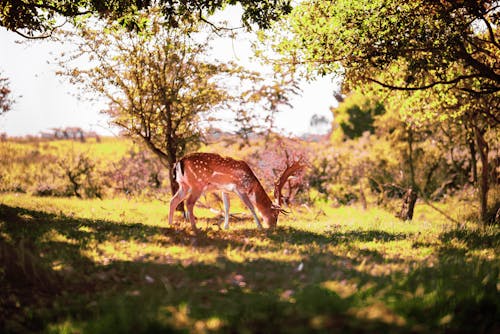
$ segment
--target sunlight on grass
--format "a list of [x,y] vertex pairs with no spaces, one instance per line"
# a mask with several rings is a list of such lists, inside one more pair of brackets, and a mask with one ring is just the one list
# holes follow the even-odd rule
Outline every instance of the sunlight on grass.
[[54,324],[50,324],[47,329],[48,334],[49,333],[70,334],[76,333],[80,333],[82,329],[71,321],[69,320],[63,321],[65,322]]
[[[497,300],[500,278],[498,226],[480,227],[469,220],[457,225],[422,204],[413,222],[402,222],[380,208],[365,209],[355,206],[333,208],[325,203],[313,208],[294,208],[290,215],[281,218],[275,231],[257,230],[251,216],[236,200],[228,231],[221,228],[222,217],[205,208],[197,208],[199,235],[193,236],[189,223],[176,214],[176,226],[169,227],[166,221],[168,210],[165,202],[126,199],[84,200],[69,198],[35,197],[24,194],[0,194],[0,227],[3,240],[20,246],[12,257],[20,277],[29,277],[30,268],[23,259],[33,251],[20,247],[28,243],[35,251],[31,257],[39,256],[41,263],[64,278],[61,295],[54,295],[55,306],[29,311],[46,322],[46,331],[54,333],[79,332],[101,333],[113,328],[119,331],[137,327],[139,332],[178,330],[195,333],[251,331],[256,325],[264,331],[289,323],[284,329],[299,328],[299,332],[318,330],[328,332],[335,328],[345,332],[357,332],[360,328],[373,332],[426,332],[465,327],[470,319],[480,319],[487,326],[498,315]],[[57,319],[46,316],[51,312],[68,315]],[[43,277],[43,270],[37,266],[37,277]]]
[[[140,223],[146,225],[161,225],[166,226],[168,213],[167,204],[159,201],[139,201],[131,199],[122,198],[102,199],[89,199],[83,200],[71,198],[36,197],[25,194],[4,194],[1,199],[4,204],[14,206],[21,206],[28,209],[35,210],[43,208],[44,212],[60,215],[70,218],[97,220],[107,220],[122,224],[135,223]],[[60,210],[64,207],[64,211]]]
[[40,241],[45,243],[50,242],[57,242],[66,243],[74,245],[78,244],[77,240],[68,237],[60,233],[54,229],[51,229],[43,235],[41,236]]
[[355,294],[357,291],[358,287],[356,283],[352,283],[345,280],[340,281],[336,281],[332,280],[330,281],[326,281],[322,283],[321,282],[321,286],[336,293],[341,297],[344,298],[348,298]]
[[383,323],[395,325],[400,327],[406,325],[406,320],[402,317],[397,314],[392,310],[382,303],[378,302],[364,307],[350,309],[349,312],[354,315],[361,320],[376,321],[374,320],[382,321]]

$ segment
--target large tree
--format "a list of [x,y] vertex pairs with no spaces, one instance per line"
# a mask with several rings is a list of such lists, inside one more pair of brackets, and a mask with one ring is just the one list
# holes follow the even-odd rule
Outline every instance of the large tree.
[[[109,101],[109,107],[105,112],[111,116],[114,123],[124,130],[125,134],[139,139],[160,158],[170,170],[172,192],[177,191],[173,176],[173,166],[178,157],[186,152],[188,146],[198,144],[201,136],[200,120],[207,117],[208,113],[230,98],[225,89],[221,84],[222,76],[231,74],[229,68],[223,64],[212,63],[205,60],[210,37],[198,35],[198,41],[188,35],[197,35],[198,25],[187,25],[182,29],[168,29],[163,26],[163,20],[157,15],[144,15],[142,19],[147,19],[150,33],[140,34],[124,29],[115,23],[110,23],[104,26],[80,25],[78,32],[64,34],[64,40],[71,38],[78,47],[76,54],[62,56],[61,63],[64,70],[60,73],[70,77],[73,83],[80,84],[85,92],[91,94],[97,93]],[[80,61],[81,56],[87,57],[91,65],[85,68]]]
[[61,39],[66,42],[70,39],[77,48],[74,53],[65,54],[60,57],[61,74],[70,78],[71,82],[79,85],[84,93],[94,97],[96,93],[110,103],[105,111],[126,134],[141,141],[162,160],[170,171],[170,182],[173,194],[177,189],[177,184],[174,180],[173,167],[178,158],[199,144],[202,138],[204,129],[213,121],[217,121],[217,111],[233,110],[237,114],[251,114],[255,108],[273,113],[280,103],[286,103],[288,99],[283,87],[268,82],[258,73],[248,71],[231,63],[224,63],[213,59],[210,54],[210,47],[215,34],[200,22],[187,20],[174,29],[170,28],[159,11],[153,10],[139,14],[136,22],[143,22],[148,27],[139,33],[125,29],[116,22],[103,23],[91,20],[90,24],[82,23],[74,30],[61,32]]
[[[490,155],[491,149],[498,145],[500,117],[500,93],[472,95],[468,92],[456,87],[437,86],[430,89],[412,92],[400,92],[393,97],[404,102],[400,110],[404,117],[418,123],[429,122],[445,127],[452,123],[461,130],[455,133],[456,138],[450,138],[456,148],[460,147],[460,132],[465,134],[471,157],[470,164],[472,179],[479,190],[479,214],[482,221],[487,222],[491,217],[488,211],[488,194],[491,184],[496,185],[498,181],[492,175],[492,171],[499,167],[495,163],[496,159]],[[477,167],[476,154],[479,154],[480,169],[479,178],[476,171]],[[463,88],[468,83],[472,88],[473,82],[462,82]]]
[[[299,51],[291,50],[299,60],[307,63],[320,73],[343,70],[348,83],[355,84],[360,81],[373,81],[393,89],[415,90],[428,88],[441,84],[453,85],[475,94],[488,94],[500,91],[499,53],[500,47],[498,24],[500,24],[500,2],[491,0],[440,1],[422,0],[404,2],[393,0],[362,0],[358,1],[342,0],[329,1],[312,0],[302,2],[292,13],[290,27],[294,35],[293,44],[288,44]],[[395,76],[391,74],[396,70],[406,72],[405,76]]]
[[240,4],[243,9],[242,22],[248,27],[252,24],[256,24],[261,28],[266,28],[275,20],[291,11],[290,0],[262,0],[258,1],[250,0],[168,0],[153,1],[149,0],[116,0],[112,1],[90,0],[49,0],[41,1],[19,0],[3,0],[0,4],[0,25],[18,33],[26,37],[35,38],[48,36],[61,23],[56,20],[58,16],[70,19],[90,14],[94,14],[102,17],[114,19],[130,26],[138,25],[129,14],[134,14],[141,10],[150,8],[157,5],[161,6],[163,15],[170,26],[175,27],[187,16],[196,15],[203,20],[207,20],[207,16],[219,9],[223,9],[227,5],[233,5]]
[[[428,117],[426,104],[432,99],[432,105],[440,111],[435,120],[457,119],[457,108],[450,108],[449,100],[455,100],[457,95],[468,102],[458,110],[461,115],[467,115],[475,134],[476,143],[482,162],[482,179],[480,188],[481,216],[484,221],[488,187],[485,183],[489,167],[485,126],[477,127],[479,118],[486,121],[489,128],[494,128],[499,124],[500,114],[498,103],[488,104],[483,101],[497,101],[500,93],[500,44],[499,40],[500,2],[491,0],[438,1],[422,0],[404,2],[393,0],[365,0],[355,1],[344,0],[326,1],[312,0],[303,2],[295,8],[288,22],[290,32],[280,45],[280,51],[289,56],[292,63],[305,64],[312,73],[324,74],[333,72],[343,75],[346,91],[368,83],[375,83],[392,91],[410,92],[433,91],[423,99],[410,98],[411,93],[396,98],[409,100],[401,108],[401,112],[413,112],[412,123],[419,117]],[[415,114],[415,110],[425,111]]]

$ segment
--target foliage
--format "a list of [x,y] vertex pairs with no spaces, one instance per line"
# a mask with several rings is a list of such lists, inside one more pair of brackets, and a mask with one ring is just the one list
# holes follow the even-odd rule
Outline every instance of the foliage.
[[[251,136],[265,136],[268,140],[275,127],[274,121],[275,115],[285,107],[291,107],[290,101],[290,97],[298,93],[299,91],[297,80],[287,69],[282,68],[272,72],[272,80],[266,80],[264,75],[256,72],[252,73],[246,77],[242,84],[249,87],[236,97],[235,101],[231,104],[231,108],[236,111],[235,122],[238,128],[234,133],[244,139],[246,144],[249,144]],[[263,64],[270,65],[267,61],[264,57],[262,60]]]
[[433,87],[439,84],[456,85],[462,90],[482,94],[490,94],[498,91],[500,78],[496,70],[499,48],[498,40],[499,10],[497,1],[431,1],[423,0],[404,3],[391,0],[363,1],[303,1],[292,13],[290,26],[294,35],[291,40],[283,44],[283,48],[301,61],[306,62],[314,72],[325,73],[342,69],[349,87],[354,88],[360,80],[376,82],[393,89],[413,90]]
[[[81,24],[78,33],[66,33],[65,38],[73,38],[79,47],[75,55],[63,55],[61,59],[62,74],[68,76],[72,82],[80,85],[86,94],[98,93],[110,102],[109,110],[104,111],[112,117],[114,123],[123,129],[126,135],[139,139],[162,160],[170,171],[170,183],[174,194],[176,189],[172,171],[174,163],[188,151],[194,151],[202,139],[204,126],[217,120],[217,111],[234,107],[236,114],[246,118],[253,109],[270,111],[270,118],[280,105],[288,101],[286,84],[276,83],[268,84],[259,73],[247,71],[231,63],[227,64],[216,60],[210,60],[210,46],[216,35],[206,29],[206,25],[186,21],[175,29],[167,28],[157,9],[140,15],[149,29],[139,34],[126,30],[114,23],[94,28],[91,23]],[[80,62],[70,62],[81,57],[88,57],[92,64],[90,68],[82,68]],[[244,122],[245,131],[252,129],[250,120]]]
[[[124,139],[115,140],[107,138],[101,141],[88,139],[85,143],[66,140],[54,141],[43,140],[23,142],[8,140],[0,143],[0,154],[2,158],[0,162],[0,192],[6,192],[10,191],[28,193],[40,196],[74,196],[86,198],[109,196],[123,194],[146,195],[151,192],[159,193],[157,181],[163,186],[167,179],[159,162],[144,152],[137,152],[138,148]],[[144,176],[150,174],[151,180]]]
[[256,328],[265,332],[341,332],[345,333],[388,332],[392,333],[465,332],[487,333],[498,331],[500,314],[498,249],[500,237],[498,226],[481,227],[463,217],[472,212],[470,199],[453,200],[437,205],[458,220],[460,224],[450,223],[426,205],[418,205],[413,223],[401,222],[384,210],[373,208],[365,211],[356,206],[332,208],[328,202],[309,209],[297,209],[272,232],[255,231],[250,214],[226,231],[216,226],[223,219],[197,208],[203,233],[193,239],[186,224],[172,228],[165,226],[167,209],[163,203],[120,199],[90,200],[64,199],[2,194],[0,198],[0,258],[5,265],[0,271],[0,325],[3,332],[47,331],[52,332],[91,332],[128,331],[132,328],[137,332],[179,331],[186,332],[253,332]]
[[[475,142],[472,154],[478,153],[481,160],[481,176],[477,184],[479,190],[480,214],[487,221],[487,199],[491,181],[488,175],[490,169],[488,132],[497,133],[500,80],[497,69],[500,48],[498,43],[499,5],[497,1],[430,1],[424,0],[405,3],[389,0],[365,1],[329,1],[304,1],[296,7],[286,23],[287,31],[281,34],[281,41],[274,46],[293,64],[304,64],[310,72],[320,74],[336,73],[343,76],[343,89],[348,93],[360,87],[372,89],[371,83],[387,89],[379,93],[378,98],[384,99],[384,106],[397,110],[404,125],[411,188],[416,188],[415,165],[417,151],[413,150],[414,136],[422,129],[434,131],[440,123],[460,120],[474,134]],[[476,158],[472,157],[473,166]]]
[[[85,154],[80,153],[71,155],[58,160],[57,163],[63,172],[69,182],[69,186],[67,190],[68,193],[79,198],[86,197],[92,198],[95,197],[102,198],[102,186],[100,183],[100,179],[99,175],[95,175],[95,164],[90,157]],[[43,193],[42,191],[41,195],[50,195],[50,193]]]
[[153,156],[147,151],[142,150],[138,151],[131,149],[127,154],[122,157],[119,161],[111,162],[108,170],[104,172],[104,176],[109,186],[113,189],[115,194],[125,194],[131,196],[145,196],[155,197],[160,194],[165,195],[168,184],[168,173],[158,159]]
[[[427,166],[431,174],[442,165],[439,160],[443,160],[439,155],[444,153],[448,164],[452,167],[448,173],[450,178],[446,182],[455,184],[466,183],[466,179],[479,189],[480,215],[485,222],[489,220],[487,199],[490,187],[498,184],[496,177],[492,175],[490,171],[496,169],[495,154],[490,148],[495,148],[498,141],[499,125],[498,113],[500,102],[498,93],[472,96],[458,89],[440,86],[431,88],[424,91],[391,91],[375,92],[376,96],[384,96],[386,105],[392,115],[399,114],[398,119],[405,124],[406,137],[409,145],[416,144],[423,139],[437,144],[442,153],[437,152],[432,146],[427,145],[437,158],[430,162]],[[417,146],[417,150],[409,150],[409,157],[415,162],[420,153]],[[451,181],[451,177],[461,180],[459,182]],[[411,174],[420,169],[414,168]]]
[[372,100],[366,97],[359,91],[355,91],[342,101],[337,108],[333,109],[334,117],[334,123],[341,128],[334,131],[335,136],[347,139],[353,139],[361,137],[366,130],[370,133],[374,133],[374,119],[385,112],[384,105],[379,101]]
[[173,0],[152,1],[148,0],[133,1],[127,0],[112,1],[86,0],[74,0],[31,2],[16,0],[4,0],[0,6],[0,25],[29,38],[43,38],[48,36],[59,26],[58,15],[68,19],[81,17],[91,14],[112,19],[130,28],[141,29],[141,22],[136,20],[135,14],[154,5],[160,5],[162,9],[162,14],[169,25],[176,28],[186,17],[196,16],[206,20],[206,16],[212,14],[217,10],[222,9],[228,5],[240,4],[243,9],[242,22],[248,27],[253,23],[264,29],[281,16],[291,12],[290,0],[268,0],[256,2],[249,0],[220,0],[216,1],[200,0],[191,0],[187,1]]
[[[417,190],[420,196],[437,200],[450,195],[461,189],[477,185],[477,154],[474,136],[464,114],[459,113],[453,119],[445,118],[437,124],[434,120],[440,115],[432,109],[434,117],[428,119],[419,115],[427,110],[423,101],[418,102],[414,93],[382,94],[365,89],[356,91],[346,97],[337,109],[331,109],[335,116],[331,140],[333,147],[319,152],[312,161],[312,173],[308,176],[310,185],[325,197],[342,204],[355,199],[362,201],[369,195],[375,195],[378,205],[393,205],[392,198],[401,198],[408,188],[412,187]],[[362,100],[365,105],[380,105],[385,112],[364,118],[365,122],[359,122],[356,128],[373,131],[365,131],[364,135],[354,140],[348,138],[338,123],[346,123],[353,128],[345,111],[361,103],[357,102]],[[498,130],[489,125],[484,133],[492,148],[497,146]],[[488,181],[492,188],[497,188],[496,167],[491,166],[488,173]],[[488,155],[493,163],[498,152],[493,148]],[[494,216],[497,209],[497,205],[489,206]],[[429,95],[430,91],[419,96]]]
[[[189,145],[195,145],[200,141],[201,130],[199,124],[206,113],[225,101],[228,97],[219,83],[228,70],[224,66],[203,61],[211,37],[207,36],[198,42],[187,36],[198,32],[198,26],[186,26],[184,30],[164,29],[160,17],[152,15],[150,23],[151,34],[139,35],[122,29],[114,23],[106,27],[92,28],[88,25],[81,25],[79,35],[72,35],[78,46],[77,56],[86,56],[95,62],[91,68],[82,70],[77,63],[68,63],[68,57],[64,56],[61,62],[65,75],[70,76],[73,83],[78,83],[91,91],[103,95],[111,104],[106,112],[112,116],[114,123],[121,127],[127,135],[140,139],[156,154],[170,166],[183,154]],[[143,19],[149,18],[145,13]]]
[[[0,160],[0,192],[17,192],[28,193],[39,196],[73,196],[87,198],[100,197],[107,198],[124,195],[135,197],[159,198],[165,196],[170,186],[168,170],[154,154],[125,138],[105,138],[99,139],[90,138],[85,142],[62,140],[36,140],[16,141],[12,139],[0,142],[0,155],[6,159]],[[302,157],[307,157],[309,153],[303,147],[303,142],[296,140],[288,140],[275,136],[267,142],[260,140],[252,140],[251,146],[246,146],[242,150],[242,140],[231,143],[223,142],[206,146],[201,149],[224,154],[248,161],[267,190],[272,192],[276,179],[289,163]],[[305,171],[291,180],[284,188],[284,194],[292,201],[304,202],[307,197],[307,184],[303,179]],[[230,138],[238,138],[232,134]]]
[[[286,163],[302,157],[309,161],[309,167],[285,186],[284,193],[290,200],[292,205],[303,204],[310,205],[320,198],[335,205],[343,205],[356,202],[369,206],[383,206],[395,213],[399,208],[393,199],[400,199],[411,184],[411,178],[405,127],[398,115],[388,111],[374,120],[375,134],[365,133],[361,138],[340,142],[311,142],[271,135],[266,139],[253,138],[247,143],[234,135],[226,134],[209,137],[210,143],[202,146],[201,151],[215,152],[247,161],[268,193],[272,193],[278,175],[284,170]],[[5,192],[13,191],[45,196],[75,196],[74,188],[67,174],[67,170],[78,166],[79,157],[89,160],[93,167],[88,175],[92,182],[87,184],[87,176],[81,179],[81,184],[86,184],[80,193],[84,197],[99,195],[105,198],[124,195],[136,197],[160,198],[165,196],[170,186],[168,171],[155,155],[126,139],[102,138],[100,142],[90,137],[85,143],[65,140],[51,141],[43,140],[17,142],[11,139],[0,143],[0,155],[6,158],[0,161],[0,191]],[[473,196],[474,174],[473,161],[466,135],[459,124],[451,123],[433,130],[423,127],[414,129],[413,158],[414,181],[423,199],[444,200],[464,190],[471,191],[468,196]],[[495,197],[497,187],[495,183],[496,169],[491,169],[489,175],[493,191],[492,202],[489,208],[494,216],[498,207]],[[219,197],[217,204],[208,195],[204,204],[221,210]],[[93,183],[100,191],[91,196]],[[493,149],[489,152],[492,160],[498,152]]]

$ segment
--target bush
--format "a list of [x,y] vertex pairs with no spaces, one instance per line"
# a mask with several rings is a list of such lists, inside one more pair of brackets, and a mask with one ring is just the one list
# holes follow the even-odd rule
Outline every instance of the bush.
[[75,153],[59,159],[57,163],[63,173],[66,184],[66,189],[65,193],[81,198],[102,198],[102,187],[100,175],[96,170],[96,164],[87,154],[81,153]]
[[338,205],[347,205],[357,201],[360,197],[353,191],[354,187],[347,187],[341,184],[334,184],[329,187],[328,191],[332,200]]
[[106,180],[107,185],[111,188],[114,194],[119,194],[149,196],[155,196],[159,193],[164,195],[168,190],[168,171],[157,158],[147,151],[142,150],[138,152],[131,150],[123,157],[119,161],[111,163],[103,175]]

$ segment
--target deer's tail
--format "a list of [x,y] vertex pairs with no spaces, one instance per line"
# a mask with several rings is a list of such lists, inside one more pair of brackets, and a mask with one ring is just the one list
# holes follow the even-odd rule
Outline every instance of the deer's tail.
[[174,178],[180,185],[180,181],[184,173],[184,161],[185,160],[181,159],[174,164]]

